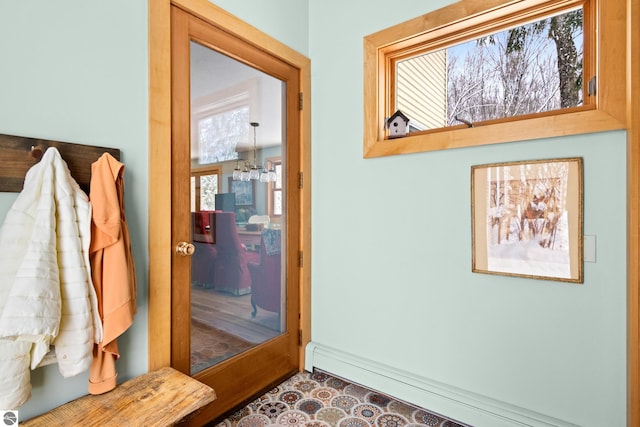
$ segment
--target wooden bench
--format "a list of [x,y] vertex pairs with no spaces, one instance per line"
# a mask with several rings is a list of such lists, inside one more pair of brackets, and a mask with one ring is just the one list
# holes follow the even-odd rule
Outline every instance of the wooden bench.
[[124,426],[133,427],[170,426],[178,423],[205,405],[215,400],[216,396],[213,389],[174,369],[166,367],[134,378],[118,386],[113,390],[101,395],[87,395],[60,406],[46,413],[19,424],[26,427],[44,426],[49,427],[55,425],[91,427],[89,426]]

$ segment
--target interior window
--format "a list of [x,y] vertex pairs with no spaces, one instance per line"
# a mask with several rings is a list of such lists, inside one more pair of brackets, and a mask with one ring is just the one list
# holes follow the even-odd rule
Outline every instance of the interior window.
[[470,0],[462,0],[446,7],[370,35],[364,38],[364,158],[506,142],[624,128],[626,119],[624,107],[626,56],[617,51],[625,44],[625,0],[532,0],[525,2],[498,0],[489,4]]

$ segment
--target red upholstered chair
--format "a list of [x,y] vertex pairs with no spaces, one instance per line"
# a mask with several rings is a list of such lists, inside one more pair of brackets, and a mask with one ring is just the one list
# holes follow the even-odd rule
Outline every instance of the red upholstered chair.
[[281,254],[281,230],[277,229],[264,229],[261,236],[260,253],[260,258],[259,263],[249,263],[249,270],[251,274],[251,301],[253,309],[252,313],[252,317],[256,315],[258,307],[268,311],[275,312],[279,314],[281,309],[281,267],[282,263]]
[[217,250],[214,244],[214,229],[215,217],[213,211],[203,211],[193,213],[191,222],[192,230],[192,242],[195,247],[195,252],[191,257],[192,272],[191,281],[193,285],[211,288],[214,286],[214,264],[217,254]]
[[243,295],[251,292],[251,276],[248,269],[246,254],[246,248],[241,242],[238,235],[235,217],[235,213],[215,211],[215,241],[216,255],[214,269],[214,289],[229,292],[235,295]]

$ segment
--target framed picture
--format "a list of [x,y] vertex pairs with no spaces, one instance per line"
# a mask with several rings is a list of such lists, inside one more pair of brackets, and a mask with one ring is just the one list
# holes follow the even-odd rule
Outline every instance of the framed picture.
[[477,165],[471,167],[472,247],[472,272],[496,274],[578,283],[583,283],[583,197],[582,158],[562,158],[558,159]]
[[236,206],[254,206],[255,201],[255,194],[254,181],[239,181],[233,180],[230,176],[229,180],[229,184],[230,192],[235,193],[236,197]]

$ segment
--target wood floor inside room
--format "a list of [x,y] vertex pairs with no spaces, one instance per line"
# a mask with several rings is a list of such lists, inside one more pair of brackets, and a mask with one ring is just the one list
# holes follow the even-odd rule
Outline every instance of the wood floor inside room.
[[252,317],[251,294],[237,296],[216,290],[193,286],[191,309],[192,317],[191,340],[191,370],[193,374],[214,365],[279,335],[281,330],[280,317],[277,313],[269,312],[258,308],[256,315]]

